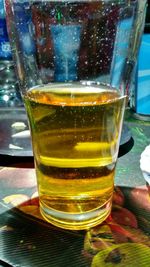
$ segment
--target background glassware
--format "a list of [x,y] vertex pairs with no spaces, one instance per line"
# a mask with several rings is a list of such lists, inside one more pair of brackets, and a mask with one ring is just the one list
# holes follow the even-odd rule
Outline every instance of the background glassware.
[[130,88],[130,106],[133,111],[133,116],[137,117],[136,118],[141,120],[150,121],[150,92],[149,88],[150,80],[150,61],[148,60],[150,56],[150,1],[147,1],[147,8],[145,24],[144,31],[142,37],[142,39],[139,53],[138,57],[137,66],[135,66],[134,75],[132,85]]
[[27,2],[6,0],[6,7],[8,28],[21,91],[28,115],[31,132],[38,186],[41,212],[48,221],[63,228],[72,229],[85,229],[100,223],[110,214],[114,182],[114,177],[127,92],[135,63],[144,23],[146,1],[128,1],[47,1],[37,1]]
[[21,102],[20,93],[18,89],[18,84],[14,68],[12,59],[12,55],[7,31],[6,20],[4,6],[4,1],[0,0],[0,106],[3,107],[17,106],[21,105]]

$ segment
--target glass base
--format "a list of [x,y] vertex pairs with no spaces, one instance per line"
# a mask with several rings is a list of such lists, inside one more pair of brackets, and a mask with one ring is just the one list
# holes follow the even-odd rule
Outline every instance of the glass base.
[[52,224],[56,226],[64,229],[75,230],[81,230],[88,229],[97,225],[103,222],[109,215],[111,211],[112,202],[112,198],[102,206],[101,206],[94,210],[88,212],[82,213],[72,213],[62,212],[55,210],[51,209],[47,206],[42,203],[40,203],[40,211],[45,220]]

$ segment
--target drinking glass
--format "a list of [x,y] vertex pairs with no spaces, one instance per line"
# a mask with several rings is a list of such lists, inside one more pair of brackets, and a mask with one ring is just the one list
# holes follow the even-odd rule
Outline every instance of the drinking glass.
[[107,0],[64,0],[60,1],[54,0],[6,0],[5,4],[9,36],[19,84],[28,117],[31,134],[39,196],[41,213],[47,221],[61,228],[79,230],[94,226],[105,220],[111,211],[115,170],[117,159],[124,112],[127,100],[127,94],[132,78],[132,71],[135,65],[144,23],[146,1],[136,0],[118,0],[111,1]]

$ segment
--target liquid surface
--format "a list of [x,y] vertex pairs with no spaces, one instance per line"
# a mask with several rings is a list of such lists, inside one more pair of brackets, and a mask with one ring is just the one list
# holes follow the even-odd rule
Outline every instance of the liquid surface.
[[119,96],[117,91],[104,87],[82,85],[78,83],[73,84],[58,84],[32,88],[27,93],[25,97],[25,102],[30,121],[33,141],[33,147],[35,158],[40,200],[42,205],[53,210],[60,212],[74,214],[80,214],[90,212],[106,204],[112,198],[115,166],[118,151],[120,132],[125,102],[125,98]]

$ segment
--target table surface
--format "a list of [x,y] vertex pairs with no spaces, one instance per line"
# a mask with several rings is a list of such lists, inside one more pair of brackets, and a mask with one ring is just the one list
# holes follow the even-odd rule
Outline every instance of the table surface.
[[145,182],[140,169],[140,156],[145,147],[150,144],[150,122],[145,122],[134,118],[128,109],[125,116],[125,122],[131,132],[132,138],[122,148],[122,155],[119,157],[116,170],[114,195],[112,212],[110,217],[102,224],[95,228],[84,231],[68,231],[59,229],[44,221],[39,212],[39,204],[37,194],[36,180],[33,165],[33,158],[17,158],[1,155],[0,180],[0,266],[29,267],[38,267],[42,266],[47,267],[81,267],[124,266],[131,267],[138,266],[150,266],[150,188]]

